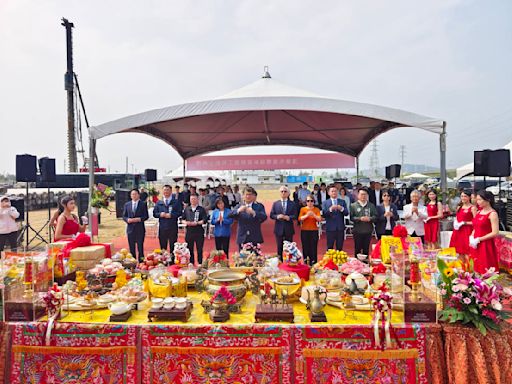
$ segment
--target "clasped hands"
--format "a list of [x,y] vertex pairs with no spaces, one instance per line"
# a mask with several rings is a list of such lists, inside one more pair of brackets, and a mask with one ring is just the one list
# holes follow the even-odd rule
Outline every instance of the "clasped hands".
[[239,215],[240,213],[245,212],[250,215],[255,216],[256,214],[256,213],[252,208],[245,205],[242,205],[238,210]]

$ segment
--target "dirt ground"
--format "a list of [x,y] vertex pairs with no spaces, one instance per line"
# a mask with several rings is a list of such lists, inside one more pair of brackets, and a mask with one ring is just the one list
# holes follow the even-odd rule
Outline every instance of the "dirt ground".
[[[121,219],[116,219],[115,208],[115,202],[110,202],[110,211],[106,209],[101,209],[101,223],[99,229],[99,235],[98,242],[109,241],[125,234],[125,224]],[[48,210],[29,211],[29,218],[31,226],[37,231],[41,229],[48,221]],[[271,201],[279,199],[278,185],[274,189],[263,189],[258,192],[258,201]],[[46,226],[41,233],[44,238],[48,239],[48,226]],[[30,231],[30,239],[34,235],[34,231]],[[56,210],[52,209],[51,214]],[[31,243],[36,244],[37,242]]]

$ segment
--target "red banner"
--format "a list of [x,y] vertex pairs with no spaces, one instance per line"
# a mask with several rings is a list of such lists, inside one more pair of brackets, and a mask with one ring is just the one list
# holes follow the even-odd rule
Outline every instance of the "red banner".
[[208,170],[265,170],[288,169],[314,169],[355,168],[355,158],[346,154],[336,153],[320,153],[318,154],[300,154],[278,155],[236,155],[214,156],[198,156],[187,159],[187,170],[191,171]]

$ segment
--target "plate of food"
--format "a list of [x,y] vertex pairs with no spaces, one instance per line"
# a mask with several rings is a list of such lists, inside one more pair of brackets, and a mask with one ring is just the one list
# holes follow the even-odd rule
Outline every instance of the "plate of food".
[[298,278],[298,276],[287,275],[289,276],[283,276],[272,278],[271,281],[280,285],[295,285],[300,283],[300,278]]

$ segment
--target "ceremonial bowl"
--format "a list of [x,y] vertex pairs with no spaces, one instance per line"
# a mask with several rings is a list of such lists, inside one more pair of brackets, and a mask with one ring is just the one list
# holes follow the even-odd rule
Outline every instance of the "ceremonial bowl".
[[204,286],[207,293],[212,296],[224,285],[228,290],[236,299],[238,304],[245,296],[247,291],[246,280],[247,277],[245,273],[227,269],[223,270],[218,270],[207,272],[206,279]]

